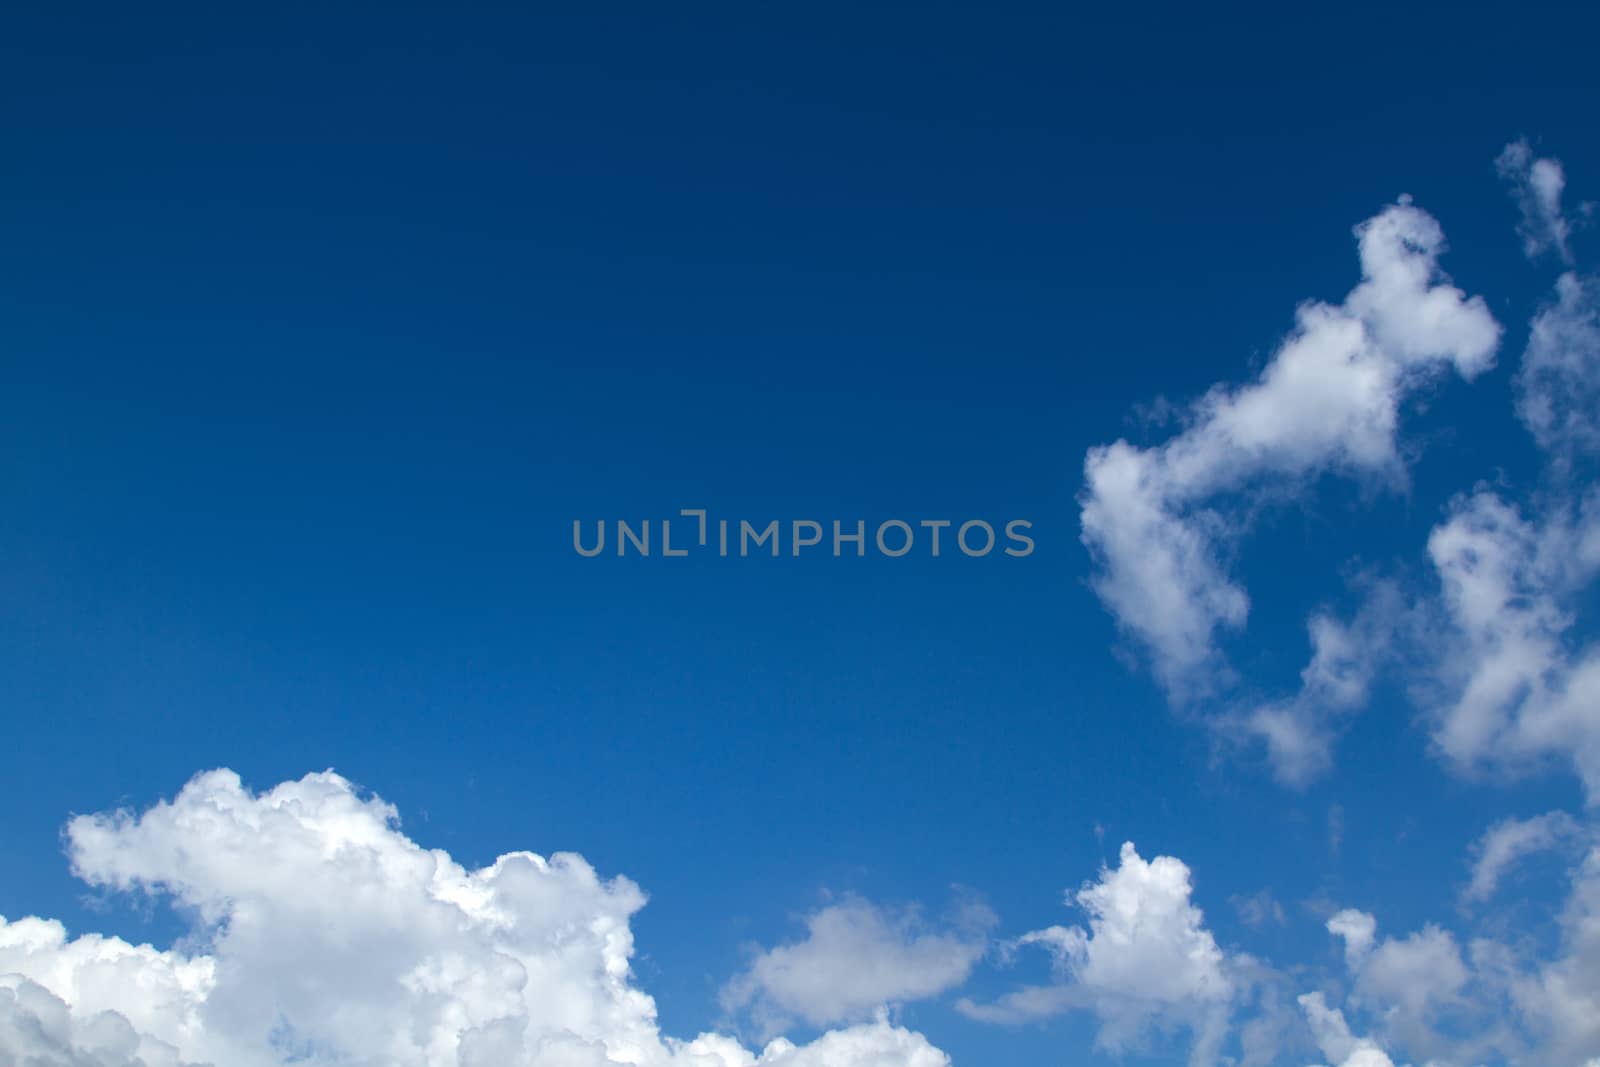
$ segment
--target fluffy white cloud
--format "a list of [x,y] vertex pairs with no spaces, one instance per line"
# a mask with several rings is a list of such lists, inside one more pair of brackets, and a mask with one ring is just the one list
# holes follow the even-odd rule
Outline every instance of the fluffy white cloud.
[[[1449,518],[1431,534],[1427,550],[1441,582],[1446,625],[1434,644],[1445,691],[1431,700],[1437,747],[1460,766],[1522,769],[1552,758],[1570,759],[1594,800],[1600,791],[1600,646],[1579,647],[1571,638],[1577,597],[1600,569],[1600,491],[1577,479],[1578,461],[1600,447],[1600,284],[1568,272],[1558,279],[1555,299],[1534,317],[1517,382],[1519,415],[1550,458],[1548,487],[1531,508],[1519,508],[1496,493],[1481,491],[1456,503]],[[1534,159],[1520,141],[1502,156],[1502,167],[1521,180],[1525,204],[1534,193],[1535,217],[1547,241],[1562,236],[1559,195],[1563,179],[1558,164]]]
[[1508,143],[1495,162],[1499,173],[1511,186],[1521,212],[1518,231],[1523,239],[1525,252],[1530,259],[1552,249],[1564,260],[1570,261],[1571,253],[1568,243],[1571,227],[1562,210],[1561,199],[1566,184],[1564,171],[1559,161],[1551,158],[1536,158],[1526,139]]
[[[1218,649],[1218,635],[1245,625],[1250,599],[1226,567],[1250,506],[1291,493],[1327,471],[1394,485],[1405,479],[1396,434],[1401,403],[1409,393],[1447,367],[1469,380],[1491,365],[1501,332],[1480,298],[1469,299],[1438,271],[1444,235],[1432,217],[1404,201],[1358,227],[1363,281],[1338,305],[1310,303],[1257,380],[1240,388],[1217,386],[1191,408],[1181,433],[1151,448],[1121,441],[1089,451],[1082,505],[1083,538],[1098,566],[1092,584],[1125,633],[1145,648],[1169,694],[1179,700],[1214,694],[1231,677]],[[1320,610],[1309,621],[1312,654],[1296,694],[1207,717],[1215,730],[1229,740],[1263,745],[1276,778],[1299,787],[1327,772],[1343,721],[1362,707],[1401,638],[1423,637],[1419,651],[1439,668],[1429,684],[1412,685],[1433,721],[1436,748],[1460,768],[1526,769],[1556,757],[1571,759],[1594,797],[1600,782],[1600,649],[1574,646],[1575,599],[1600,567],[1600,490],[1583,490],[1573,473],[1600,450],[1600,281],[1569,271],[1558,279],[1553,300],[1534,316],[1516,385],[1518,414],[1551,459],[1547,489],[1526,509],[1486,491],[1462,498],[1429,539],[1429,555],[1443,588],[1438,605],[1405,606],[1394,586],[1373,582],[1362,608],[1348,620]],[[1530,254],[1554,248],[1570,263],[1572,224],[1561,205],[1566,178],[1557,160],[1536,158],[1526,142],[1516,142],[1497,161],[1523,209],[1522,231]]]
[[1327,930],[1344,941],[1347,965],[1355,971],[1366,958],[1375,944],[1376,920],[1372,915],[1355,909],[1346,909],[1337,913],[1326,922]]
[[[1543,939],[1520,935],[1505,943],[1484,935],[1467,941],[1465,953],[1454,935],[1431,923],[1404,938],[1379,937],[1375,917],[1351,908],[1327,921],[1328,930],[1343,940],[1351,982],[1345,1009],[1362,1014],[1380,1041],[1353,1038],[1342,1011],[1331,1009],[1320,992],[1299,997],[1316,1041],[1332,1064],[1387,1064],[1384,1049],[1401,1049],[1417,1061],[1440,1067],[1495,1063],[1583,1064],[1600,1055],[1600,847],[1590,846],[1582,863],[1573,871],[1554,953],[1538,948]],[[1480,866],[1491,854],[1506,857],[1527,847],[1528,840],[1560,839],[1583,831],[1573,819],[1545,817],[1497,824],[1474,851]]]
[[1126,632],[1147,648],[1164,685],[1177,697],[1204,691],[1215,679],[1217,631],[1244,625],[1249,597],[1225,572],[1225,548],[1239,532],[1219,509],[1222,497],[1287,491],[1322,472],[1332,470],[1395,483],[1404,478],[1395,436],[1403,397],[1448,367],[1470,379],[1491,366],[1501,331],[1480,297],[1467,298],[1438,269],[1445,237],[1433,217],[1404,201],[1356,227],[1362,279],[1339,305],[1311,301],[1298,309],[1296,326],[1255,382],[1239,388],[1217,386],[1193,406],[1186,430],[1157,447],[1141,448],[1122,440],[1087,453],[1081,536],[1099,565],[1093,587]]
[[814,1025],[857,1020],[880,1007],[933,996],[962,983],[988,947],[988,932],[996,922],[991,911],[972,900],[965,904],[951,927],[932,928],[913,910],[889,911],[857,897],[815,911],[806,918],[807,936],[799,942],[775,947],[755,956],[747,970],[729,982],[722,992],[723,1006],[731,1011],[749,1011],[765,1030],[781,1029],[797,1018]]
[[0,974],[0,1063],[22,1067],[183,1067],[174,1048],[137,1032],[124,1016],[109,1011],[96,1014],[74,1013],[67,1003],[40,985],[15,974]]
[[1556,811],[1527,819],[1507,818],[1496,823],[1487,830],[1475,846],[1475,856],[1470,883],[1463,893],[1463,899],[1469,902],[1484,902],[1492,896],[1502,876],[1523,857],[1551,848],[1572,837],[1578,832],[1578,823],[1565,812]]
[[920,1035],[890,1025],[881,1014],[873,1024],[831,1031],[805,1046],[797,1046],[783,1039],[770,1043],[759,1060],[759,1067],[949,1067],[949,1057],[929,1045]]
[[1594,797],[1600,781],[1600,649],[1570,650],[1566,635],[1574,620],[1567,603],[1600,566],[1600,497],[1592,493],[1576,506],[1554,504],[1535,523],[1494,493],[1481,492],[1457,503],[1449,520],[1432,532],[1427,549],[1440,579],[1449,627],[1438,635],[1436,652],[1444,694],[1433,706],[1436,745],[1450,759],[1463,768],[1483,766],[1519,769],[1554,756],[1571,760]]
[[1359,968],[1356,988],[1359,995],[1372,1002],[1386,1005],[1391,1017],[1404,1016],[1421,1022],[1432,1010],[1456,1000],[1469,980],[1469,973],[1453,935],[1437,926],[1431,924],[1403,939],[1385,938],[1372,949]]
[[465,870],[442,851],[422,849],[398,831],[394,809],[329,772],[253,794],[229,771],[196,776],[176,797],[145,812],[79,817],[67,826],[73,870],[95,886],[165,894],[200,918],[205,951],[161,950],[92,935],[70,940],[59,924],[36,919],[0,923],[0,974],[12,975],[0,1000],[0,1042],[49,1044],[41,1062],[100,1067],[163,1067],[181,1061],[241,1067],[295,1063],[422,1067],[944,1067],[948,1059],[920,1037],[881,1020],[826,1035],[804,1048],[776,1041],[758,1056],[718,1034],[681,1042],[659,1034],[653,1000],[632,984],[630,918],[646,901],[641,891],[625,878],[603,879],[578,855],[509,853],[482,870]]
[[1054,926],[1024,935],[1017,944],[1043,946],[1054,957],[1056,983],[1020,989],[989,1005],[963,1001],[960,1009],[973,1018],[1004,1023],[1024,1022],[1076,1008],[1092,1010],[1101,1022],[1097,1046],[1117,1052],[1138,1046],[1151,1026],[1186,1025],[1195,1035],[1193,1063],[1211,1063],[1225,1031],[1230,1006],[1239,989],[1227,958],[1204,923],[1203,913],[1193,903],[1189,868],[1177,858],[1161,856],[1146,862],[1131,843],[1123,844],[1118,865],[1068,897],[1087,913],[1088,928]]

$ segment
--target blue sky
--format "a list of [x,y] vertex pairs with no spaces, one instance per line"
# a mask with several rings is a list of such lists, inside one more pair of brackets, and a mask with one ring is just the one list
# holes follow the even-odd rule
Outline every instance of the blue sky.
[[[127,1017],[147,1067],[169,1062],[628,1063],[617,1033],[562,1023],[612,1059],[560,1059],[525,1034],[515,1052],[379,1049],[306,994],[307,974],[346,974],[378,1004],[399,1004],[382,963],[332,949],[345,912],[317,913],[272,875],[324,856],[302,882],[437,905],[434,890],[340,869],[328,827],[368,825],[373,857],[436,848],[471,872],[512,851],[569,852],[649,894],[636,912],[577,877],[550,894],[633,931],[632,986],[654,997],[660,1035],[794,1039],[762,1064],[910,1067],[956,1064],[1374,1063],[1583,1062],[1600,1054],[1585,892],[1600,895],[1586,785],[1600,780],[1588,643],[1593,639],[1594,237],[1584,203],[1600,197],[1591,17],[1575,11],[1196,14],[967,7],[661,11],[111,9],[10,11],[0,26],[0,108],[9,147],[0,177],[0,526],[1,908],[0,1009],[28,1012],[24,990]],[[661,519],[696,506],[737,521],[1029,520],[1031,556],[580,558],[572,521]],[[187,1031],[153,1008],[67,987],[16,923],[29,915],[155,948],[160,969],[211,959],[222,977]],[[1360,336],[1326,381],[1259,394],[1308,300]],[[1093,481],[1098,448],[1124,439],[1146,479],[1130,496]],[[517,955],[485,931],[412,947],[426,961]],[[523,971],[598,997],[594,966],[552,978],[524,945]],[[1327,618],[1326,672],[1303,684],[1314,614]],[[1354,227],[1370,219],[1378,274],[1365,297]],[[272,1016],[228,1029],[230,996]],[[275,834],[261,812],[325,812]],[[1117,906],[1144,916],[1117,957]],[[399,831],[358,801],[377,795],[399,812]],[[500,1009],[455,993],[474,1026]],[[71,822],[124,808],[143,820]],[[1049,1010],[1013,1011],[1028,988]]]

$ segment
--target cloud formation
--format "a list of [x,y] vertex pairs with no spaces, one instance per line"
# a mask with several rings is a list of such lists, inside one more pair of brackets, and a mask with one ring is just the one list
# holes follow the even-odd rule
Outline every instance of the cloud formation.
[[[1353,983],[1348,1004],[1374,1017],[1387,1044],[1407,1048],[1428,1061],[1455,1062],[1453,1043],[1442,1035],[1439,1026],[1442,1019],[1469,1008],[1467,990],[1475,976],[1453,934],[1432,923],[1403,938],[1378,937],[1376,918],[1353,908],[1335,914],[1326,924],[1328,931],[1343,940],[1346,965]],[[1350,1040],[1341,1012],[1328,1013],[1320,994],[1313,1001],[1300,997],[1320,1048],[1335,1062],[1346,1062],[1369,1045],[1368,1057],[1380,1050],[1375,1043]],[[1471,1062],[1474,1053],[1466,1052],[1463,1057]]]
[[[199,918],[193,935],[166,951],[93,934],[72,938],[59,923],[34,917],[0,923],[0,1062],[40,1067],[273,1067],[285,1063],[375,1067],[950,1067],[946,1055],[869,1005],[932,995],[963,980],[985,948],[994,917],[973,903],[940,925],[851,898],[812,913],[803,939],[762,952],[733,984],[741,1011],[763,1001],[817,1025],[851,1021],[803,1045],[776,1038],[758,1053],[719,1033],[680,1041],[660,1034],[652,1001],[632,981],[630,920],[645,898],[626,878],[602,879],[577,855],[511,853],[474,872],[405,838],[388,806],[328,772],[252,794],[229,771],[200,774],[173,799],[146,811],[74,818],[65,834],[74,871],[97,887],[165,895]],[[1010,944],[1047,950],[1054,979],[959,1009],[975,1020],[1019,1024],[1079,1010],[1098,1020],[1097,1047],[1114,1055],[1143,1050],[1158,1034],[1187,1033],[1192,1064],[1281,1064],[1310,1038],[1336,1067],[1382,1067],[1399,1048],[1427,1063],[1580,1062],[1600,1051],[1600,850],[1592,847],[1573,876],[1555,953],[1537,959],[1522,942],[1466,941],[1432,923],[1404,937],[1381,937],[1374,915],[1348,908],[1326,922],[1344,944],[1349,996],[1335,1007],[1324,991],[1302,995],[1300,1022],[1279,1000],[1294,979],[1220,947],[1195,902],[1190,867],[1171,855],[1145,860],[1130,842],[1112,866],[1068,896],[1084,923],[1033,930]],[[1492,826],[1474,852],[1477,884],[1491,884],[1515,855],[1547,838],[1581,834],[1576,819],[1558,813]],[[1373,1037],[1354,1037],[1345,1019],[1364,1017]]]
[[[1405,937],[1378,937],[1376,918],[1353,908],[1336,914],[1326,926],[1343,941],[1351,985],[1345,1007],[1368,1018],[1381,1041],[1352,1039],[1342,1012],[1330,1009],[1322,993],[1299,997],[1318,1043],[1333,1063],[1342,1063],[1363,1050],[1402,1049],[1421,1062],[1443,1065],[1493,1063],[1585,1063],[1600,1055],[1600,848],[1590,846],[1582,863],[1571,872],[1567,897],[1554,938],[1554,950],[1539,951],[1525,935],[1506,940],[1504,926],[1491,921],[1486,934],[1462,940],[1431,923]],[[1537,839],[1582,831],[1576,820],[1556,812],[1538,819],[1497,823],[1474,850],[1480,870],[1496,867]],[[1484,873],[1485,884],[1497,875]]]
[[1463,891],[1463,900],[1481,904],[1492,897],[1503,875],[1524,857],[1554,847],[1579,833],[1578,822],[1565,812],[1555,811],[1527,819],[1508,818],[1496,823],[1487,830],[1475,846],[1475,857],[1469,886]]
[[1299,1002],[1321,1051],[1337,1067],[1395,1067],[1391,1058],[1372,1040],[1353,1036],[1342,1012],[1328,1006],[1324,997],[1319,991],[1299,996]]
[[[1518,414],[1542,448],[1551,454],[1560,472],[1565,474],[1576,454],[1600,451],[1600,280],[1568,269],[1556,281],[1554,296],[1533,318],[1516,385]],[[1552,247],[1569,268],[1576,262],[1567,240],[1575,225],[1564,215],[1560,200],[1566,177],[1559,160],[1533,157],[1526,140],[1509,144],[1499,158],[1500,172],[1511,181],[1523,215],[1521,230],[1530,259]]]
[[[1532,320],[1515,383],[1516,413],[1547,457],[1542,488],[1519,502],[1502,489],[1481,487],[1458,498],[1426,543],[1439,593],[1412,597],[1398,582],[1363,579],[1361,607],[1348,617],[1320,609],[1308,619],[1311,655],[1294,695],[1249,704],[1236,698],[1206,719],[1225,740],[1262,745],[1275,778],[1298,788],[1327,773],[1343,722],[1366,705],[1378,676],[1400,660],[1425,666],[1402,679],[1428,718],[1436,751],[1459,770],[1522,773],[1556,759],[1570,762],[1594,799],[1600,790],[1600,648],[1579,639],[1578,608],[1600,567],[1600,493],[1587,478],[1600,451],[1600,280],[1568,269]],[[1249,510],[1331,471],[1381,485],[1405,481],[1396,434],[1403,398],[1448,367],[1470,380],[1492,364],[1500,330],[1480,298],[1468,298],[1438,271],[1444,236],[1430,216],[1404,201],[1358,227],[1363,280],[1340,305],[1305,304],[1296,326],[1254,383],[1237,389],[1218,385],[1192,407],[1184,431],[1156,446],[1140,448],[1123,441],[1089,451],[1083,500],[1083,538],[1098,566],[1093,585],[1124,631],[1145,648],[1170,695],[1177,701],[1224,694],[1231,677],[1217,644],[1222,633],[1244,627],[1250,601],[1226,567]],[[1496,161],[1523,210],[1522,231],[1530,256],[1553,248],[1570,267],[1575,223],[1563,211],[1564,170],[1519,140]]]
[[74,872],[95,887],[163,895],[198,917],[205,951],[160,950],[93,935],[70,939],[60,924],[34,918],[0,923],[0,1028],[0,1049],[29,1050],[43,1064],[91,1067],[168,1067],[183,1062],[248,1067],[282,1063],[430,1067],[943,1067],[949,1060],[920,1036],[878,1020],[830,1033],[803,1047],[779,1040],[755,1055],[730,1038],[709,1033],[687,1042],[659,1034],[653,1000],[632,984],[630,917],[646,903],[642,891],[626,878],[603,879],[579,855],[508,853],[481,870],[466,870],[441,851],[424,849],[399,832],[395,810],[329,771],[253,794],[228,770],[197,775],[175,798],[143,812],[87,816],[70,821],[65,835]]
[[916,910],[890,911],[858,898],[849,898],[806,916],[807,935],[803,940],[761,951],[744,971],[725,986],[720,999],[728,1011],[748,1011],[765,1032],[785,1028],[797,1018],[816,1026],[862,1019],[881,1007],[933,996],[963,983],[986,949],[995,918],[988,908],[972,900],[963,905],[953,925],[935,928],[922,921]]
[[[1431,532],[1427,552],[1440,581],[1444,624],[1431,648],[1444,691],[1430,702],[1436,747],[1459,768],[1522,771],[1555,758],[1571,762],[1594,802],[1600,789],[1600,647],[1573,640],[1578,600],[1600,570],[1600,491],[1583,479],[1600,449],[1600,283],[1568,271],[1557,279],[1554,301],[1535,314],[1517,380],[1517,413],[1548,457],[1544,489],[1525,507],[1495,491],[1481,489],[1455,502],[1450,517]],[[1508,157],[1525,162],[1530,176],[1543,161],[1528,162],[1521,142],[1507,148]],[[1557,198],[1546,205],[1559,211]]]
[[67,1002],[39,984],[14,974],[0,974],[0,1063],[30,1067],[186,1067],[172,1046],[139,1033],[122,1014],[110,1010],[93,1014],[75,1013]]
[[1243,627],[1249,608],[1248,594],[1227,574],[1225,555],[1241,531],[1228,506],[1293,489],[1327,471],[1396,485],[1405,479],[1396,439],[1401,404],[1407,395],[1449,368],[1470,380],[1492,366],[1501,331],[1480,297],[1469,298],[1440,271],[1444,234],[1432,216],[1404,200],[1356,227],[1362,281],[1338,304],[1310,301],[1297,309],[1296,324],[1255,382],[1241,387],[1216,386],[1189,410],[1187,429],[1159,445],[1143,449],[1124,440],[1090,449],[1085,464],[1086,487],[1082,496],[1082,536],[1098,567],[1092,585],[1125,632],[1148,651],[1157,674],[1171,694],[1181,699],[1211,690],[1221,667],[1215,641],[1219,631]]
[[1377,675],[1388,660],[1405,610],[1399,590],[1390,582],[1370,582],[1364,592],[1364,603],[1348,622],[1322,610],[1313,614],[1307,623],[1312,650],[1311,660],[1301,673],[1301,687],[1294,696],[1258,706],[1234,720],[1223,719],[1223,730],[1263,743],[1273,775],[1283,784],[1300,788],[1326,773],[1332,766],[1334,744],[1342,720],[1365,706]]
[[1138,1047],[1152,1028],[1186,1027],[1194,1033],[1193,1063],[1211,1063],[1225,1033],[1230,1006],[1238,990],[1231,963],[1205,925],[1202,911],[1193,904],[1189,867],[1170,855],[1145,861],[1130,841],[1122,846],[1117,867],[1103,869],[1099,878],[1068,897],[1087,913],[1088,928],[1054,926],[1026,934],[1016,942],[1019,947],[1037,945],[1051,953],[1056,981],[1051,985],[1021,988],[988,1005],[964,1000],[958,1007],[970,1017],[991,1022],[1022,1023],[1081,1008],[1093,1012],[1101,1022],[1096,1046],[1117,1053]]
[[1600,452],[1600,351],[1600,279],[1568,272],[1558,278],[1553,299],[1534,316],[1517,380],[1517,413],[1542,447],[1551,453],[1564,469],[1580,454]]
[[1573,878],[1573,886],[1562,915],[1561,951],[1556,958],[1514,978],[1511,997],[1530,1029],[1540,1037],[1546,1049],[1545,1062],[1577,1062],[1591,1057],[1600,1058],[1600,846],[1591,848]]
[[1600,722],[1592,712],[1600,703],[1600,649],[1572,649],[1567,636],[1575,620],[1569,608],[1573,598],[1600,568],[1600,497],[1591,492],[1575,504],[1559,499],[1533,520],[1494,492],[1482,491],[1458,501],[1450,518],[1431,533],[1427,551],[1439,578],[1447,627],[1436,636],[1435,656],[1444,691],[1433,707],[1435,745],[1457,767],[1521,771],[1553,757],[1570,760],[1594,798],[1600,788]]
[[1566,183],[1564,171],[1560,161],[1552,158],[1536,158],[1527,140],[1520,139],[1507,145],[1496,160],[1497,172],[1511,187],[1521,213],[1518,231],[1523,240],[1524,253],[1531,259],[1553,250],[1563,261],[1570,262],[1572,257],[1568,241],[1572,228],[1561,207],[1561,199]]

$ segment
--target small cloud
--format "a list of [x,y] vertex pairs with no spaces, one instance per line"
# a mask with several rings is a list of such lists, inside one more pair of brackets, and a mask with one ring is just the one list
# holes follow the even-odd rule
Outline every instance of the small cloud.
[[950,922],[936,925],[924,922],[915,908],[892,910],[858,897],[850,897],[805,916],[805,938],[759,952],[744,971],[722,988],[721,1001],[725,1011],[747,1013],[768,1036],[798,1019],[815,1026],[866,1019],[882,1006],[932,997],[964,982],[977,961],[985,954],[996,918],[987,906],[973,898],[963,902]]
[[1533,260],[1547,251],[1553,251],[1566,263],[1572,262],[1569,240],[1572,228],[1561,207],[1561,199],[1566,183],[1564,171],[1559,159],[1535,157],[1527,139],[1520,139],[1507,145],[1496,159],[1496,171],[1511,187],[1521,213],[1518,231],[1523,240],[1524,253]]
[[1088,928],[1053,926],[1026,934],[1016,944],[1043,948],[1052,957],[1056,979],[1049,985],[1024,987],[985,1005],[964,999],[956,1007],[971,1019],[1006,1024],[1026,1023],[1072,1010],[1091,1010],[1100,1021],[1096,1047],[1115,1053],[1136,1049],[1152,1030],[1186,1025],[1195,1036],[1195,1063],[1212,1062],[1240,986],[1235,960],[1225,954],[1205,925],[1203,913],[1193,904],[1190,870],[1182,861],[1167,855],[1144,861],[1131,842],[1123,844],[1117,868],[1103,868],[1098,880],[1084,885],[1073,898],[1088,916]]

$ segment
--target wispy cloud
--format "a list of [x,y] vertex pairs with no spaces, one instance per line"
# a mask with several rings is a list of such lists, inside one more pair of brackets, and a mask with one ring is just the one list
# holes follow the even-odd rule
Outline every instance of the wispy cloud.
[[1531,259],[1553,250],[1563,261],[1570,263],[1572,258],[1569,242],[1572,226],[1563,212],[1561,201],[1566,184],[1564,169],[1558,159],[1536,157],[1527,139],[1520,139],[1506,145],[1496,161],[1497,172],[1511,187],[1521,213],[1518,231],[1523,240],[1524,253]]

